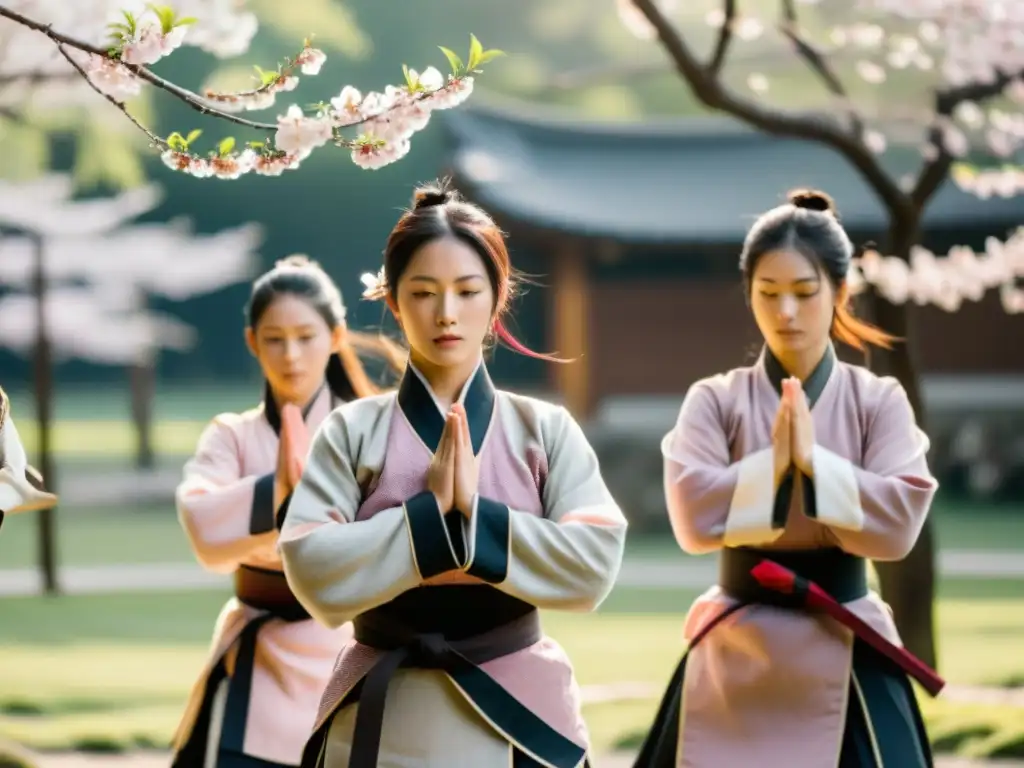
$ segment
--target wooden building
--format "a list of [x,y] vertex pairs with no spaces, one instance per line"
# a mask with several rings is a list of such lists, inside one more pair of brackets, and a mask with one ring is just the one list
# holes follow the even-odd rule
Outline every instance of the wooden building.
[[[490,106],[464,108],[444,114],[448,171],[465,194],[491,212],[510,235],[515,266],[531,274],[543,276],[545,305],[531,304],[528,311],[542,317],[545,337],[540,346],[582,359],[576,364],[546,366],[555,388],[575,414],[586,417],[608,397],[681,396],[695,379],[748,361],[760,347],[739,283],[738,256],[747,228],[759,213],[779,203],[793,186],[816,186],[834,196],[842,219],[855,242],[882,241],[887,224],[886,214],[868,187],[843,158],[821,145],[773,138],[727,120],[705,119],[644,124],[597,124]],[[925,374],[1024,374],[1024,355],[981,339],[1024,337],[1024,317],[1006,315],[995,292],[951,315],[930,307],[912,309],[917,357]],[[947,183],[933,200],[924,220],[923,245],[941,254],[957,243],[980,248],[989,234],[1001,238],[1024,221],[1024,198],[980,200]],[[915,151],[892,151],[885,157],[894,174],[914,170],[920,160]]]

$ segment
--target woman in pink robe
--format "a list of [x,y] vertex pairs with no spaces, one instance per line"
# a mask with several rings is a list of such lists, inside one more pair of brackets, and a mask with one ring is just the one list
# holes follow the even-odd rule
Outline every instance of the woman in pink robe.
[[491,768],[497,766],[576,768],[586,762],[589,743],[573,668],[563,649],[543,632],[538,609],[592,611],[611,590],[621,561],[626,522],[602,480],[597,460],[580,427],[564,408],[494,388],[482,358],[484,342],[495,335],[518,351],[532,354],[507,333],[502,322],[512,284],[509,257],[501,232],[486,213],[439,187],[421,190],[390,236],[379,281],[371,295],[385,299],[410,344],[410,363],[398,391],[350,403],[331,414],[317,434],[281,534],[281,552],[289,582],[303,605],[326,626],[354,625],[354,637],[343,650],[303,758],[302,768]]
[[196,454],[186,465],[176,496],[179,517],[200,563],[211,571],[234,574],[236,596],[226,604],[217,622],[209,662],[196,683],[175,739],[174,768],[275,768],[298,765],[305,742],[313,726],[319,701],[339,651],[351,635],[351,625],[328,628],[311,619],[289,590],[277,551],[277,540],[290,495],[301,474],[309,436],[338,404],[374,393],[355,348],[386,354],[387,348],[346,329],[344,305],[337,287],[318,265],[301,256],[291,256],[255,281],[248,309],[247,344],[262,368],[266,384],[263,404],[246,412],[217,415],[201,436]]
[[720,582],[695,601],[683,628],[689,646],[670,684],[636,768],[727,768],[751,765],[792,768],[917,768],[933,765],[929,745],[908,675],[912,674],[934,694],[942,682],[902,648],[889,609],[867,585],[866,560],[899,560],[908,554],[919,534],[938,486],[925,461],[930,441],[916,424],[906,393],[897,381],[836,360],[830,336],[863,350],[866,343],[888,347],[894,339],[849,314],[846,276],[854,249],[826,195],[805,190],[761,217],[748,233],[740,263],[749,302],[766,345],[757,363],[696,382],[686,394],[675,428],[663,439],[667,506],[677,541],[688,554],[720,553]]

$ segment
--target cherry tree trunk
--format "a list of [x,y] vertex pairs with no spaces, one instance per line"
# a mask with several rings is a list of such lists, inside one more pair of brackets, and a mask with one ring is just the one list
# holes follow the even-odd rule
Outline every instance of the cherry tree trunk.
[[135,465],[138,470],[149,470],[154,468],[156,455],[154,446],[153,423],[156,377],[154,360],[151,355],[147,355],[129,367],[129,377],[131,409],[131,415],[136,437]]
[[[895,562],[874,562],[879,577],[882,596],[892,608],[896,625],[907,648],[925,663],[935,668],[937,656],[934,629],[934,607],[936,587],[936,544],[930,515],[915,546],[905,559]],[[895,345],[893,350],[872,349],[868,357],[869,368],[877,374],[894,376],[905,389],[919,426],[926,430],[926,417],[919,377],[913,357],[913,333],[907,304],[894,305],[872,291],[867,296],[869,313],[873,321],[884,330],[907,341]],[[910,248],[917,240],[918,228],[916,219],[893,214],[886,253],[909,260]]]
[[[45,268],[45,246],[41,236],[32,235],[35,253],[32,287],[36,303],[36,315],[37,333],[33,360],[40,471],[47,490],[56,494],[55,463],[53,457],[52,434],[54,392],[52,350],[47,326],[46,309],[48,283]],[[39,562],[42,573],[44,590],[47,595],[58,594],[56,535],[56,507],[41,510],[36,513]]]

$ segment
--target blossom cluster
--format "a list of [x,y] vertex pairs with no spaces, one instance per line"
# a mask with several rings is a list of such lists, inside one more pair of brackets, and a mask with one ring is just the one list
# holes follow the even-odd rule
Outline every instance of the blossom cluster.
[[[274,123],[258,122],[237,115],[273,107],[277,94],[295,90],[300,76],[319,75],[327,56],[307,39],[299,53],[271,71],[259,71],[257,87],[236,94],[208,91],[201,96],[155,75],[149,67],[188,42],[194,32],[199,39],[191,43],[230,56],[247,44],[255,25],[240,23],[247,37],[236,33],[230,44],[216,48],[214,30],[224,30],[223,18],[212,24],[197,16],[181,16],[170,6],[145,3],[142,9],[124,9],[107,27],[110,38],[104,51],[90,40],[71,37],[46,21],[46,16],[31,19],[20,12],[26,8],[57,13],[52,3],[64,0],[18,0],[21,10],[0,8],[0,22],[11,21],[34,34],[44,33],[91,86],[125,113],[161,151],[162,162],[169,168],[201,178],[235,179],[248,172],[273,176],[295,168],[315,150],[329,143],[350,151],[353,162],[363,169],[376,169],[399,160],[409,152],[412,135],[426,127],[433,111],[458,106],[473,93],[474,78],[485,64],[503,53],[497,50],[486,50],[473,35],[466,63],[454,51],[441,47],[452,68],[447,77],[433,66],[420,72],[403,66],[405,83],[364,94],[351,84],[342,88],[336,97],[307,109],[292,103]],[[194,129],[186,136],[176,132],[164,139],[154,134],[131,115],[123,102],[139,93],[143,81],[167,91],[197,111],[264,134],[264,139],[238,143],[233,136],[221,140],[215,149],[200,155],[191,147],[203,132]],[[225,12],[228,5],[238,6],[237,0],[183,0],[181,4],[195,13],[213,9]],[[360,132],[347,138],[342,130],[359,126]],[[86,4],[105,3],[111,0],[86,0]]]
[[[881,85],[895,73],[916,71],[918,80],[927,80],[937,92],[968,88],[947,115],[933,110],[937,100],[925,92],[922,107],[915,119],[921,129],[921,155],[929,162],[941,151],[964,162],[977,149],[997,159],[1002,166],[1009,163],[1024,146],[1024,16],[1024,3],[1013,0],[858,0],[848,4],[849,19],[836,23],[808,42],[825,55],[828,67],[842,63],[856,78],[870,85]],[[1003,167],[970,175],[962,173],[954,180],[968,191],[995,194],[1018,186],[1017,173],[1007,175]],[[761,20],[746,7],[737,7],[728,24],[732,38],[746,43],[761,38],[775,26],[773,20]],[[615,0],[624,26],[639,38],[652,39],[654,29],[631,0]],[[876,154],[884,153],[891,144],[882,127],[886,114],[882,113],[877,125],[860,128],[860,138],[867,149]],[[770,90],[769,79],[761,72],[750,72],[746,79],[747,87],[760,97]],[[727,21],[722,6],[707,13],[705,23],[720,30]],[[679,0],[656,0],[663,14],[675,11]],[[803,37],[808,33],[802,26],[790,30]],[[804,5],[816,5],[819,0],[803,0]]]
[[[258,27],[256,16],[245,8],[245,0],[176,0],[176,7],[183,20],[195,20],[165,35],[161,29],[159,17],[144,0],[6,0],[3,8],[50,28],[54,34],[70,35],[89,48],[101,50],[108,44],[113,25],[128,25],[127,15],[138,21],[135,34],[129,36],[125,61],[131,63],[154,62],[180,46],[193,46],[223,59],[246,53]],[[0,14],[0,43],[5,55],[0,58],[0,106],[13,106],[30,99],[39,104],[66,106],[95,98],[54,46],[40,44],[39,32]],[[138,94],[141,86],[130,71],[116,64],[111,58],[68,46],[77,63],[90,73],[92,81],[120,102]]]
[[[386,86],[385,91],[363,94],[354,86],[346,86],[326,104],[319,105],[312,115],[293,103],[283,115],[279,115],[272,141],[251,143],[239,152],[222,152],[205,157],[191,153],[187,145],[172,141],[161,157],[168,167],[202,178],[211,176],[224,179],[234,179],[250,171],[262,175],[274,176],[295,168],[315,150],[329,143],[350,149],[352,162],[363,169],[377,169],[397,161],[409,153],[411,136],[427,127],[432,112],[457,106],[467,99],[473,90],[474,78],[468,74],[450,75],[447,79],[433,66],[420,73],[408,68],[406,86]],[[298,58],[316,62],[317,70],[324,59],[322,52],[307,48]],[[363,132],[354,139],[345,139],[340,130],[359,125]]]
[[1024,278],[1024,227],[1020,227],[1004,243],[994,237],[987,238],[984,252],[979,254],[968,246],[955,246],[947,255],[940,257],[919,245],[912,248],[909,262],[894,256],[883,256],[876,251],[867,251],[851,268],[847,280],[853,293],[861,292],[869,283],[887,300],[896,304],[912,302],[918,305],[934,305],[948,312],[956,312],[964,301],[979,301],[988,290],[998,288],[1004,310],[1009,313],[1024,313],[1024,292],[1017,283]]

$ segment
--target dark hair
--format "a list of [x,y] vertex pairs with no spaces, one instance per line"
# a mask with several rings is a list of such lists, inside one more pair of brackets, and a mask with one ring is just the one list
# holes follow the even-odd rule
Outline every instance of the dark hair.
[[9,410],[9,401],[7,395],[1,386],[0,388],[0,429],[2,429],[6,421]]
[[[810,189],[797,189],[788,193],[788,202],[765,213],[753,224],[745,240],[739,263],[746,293],[749,298],[755,267],[760,258],[769,252],[786,250],[798,253],[826,274],[836,293],[846,288],[846,276],[856,249],[841,224],[832,198],[824,192]],[[890,349],[897,338],[853,316],[848,297],[836,305],[831,330],[832,337],[861,351],[869,344]]]
[[[272,302],[284,294],[302,298],[319,314],[332,331],[344,323],[346,311],[339,288],[319,264],[303,255],[293,255],[277,261],[273,268],[255,280],[246,310],[248,326],[254,330]],[[325,373],[328,386],[335,396],[346,401],[376,394],[379,390],[370,381],[358,354],[362,351],[384,359],[393,369],[400,372],[404,365],[404,356],[398,348],[385,339],[349,330],[346,334],[346,342],[340,350],[330,355]],[[276,408],[273,398],[267,398],[267,408]]]
[[483,262],[494,293],[493,324],[494,337],[519,354],[554,362],[569,362],[551,355],[532,351],[515,338],[503,321],[519,283],[519,276],[512,268],[504,234],[489,215],[479,207],[464,200],[458,192],[450,188],[448,179],[417,187],[415,191],[411,208],[405,211],[389,235],[383,255],[383,270],[377,285],[365,294],[368,298],[380,299],[388,297],[396,301],[398,282],[416,252],[432,241],[448,237],[458,239],[472,248]]

